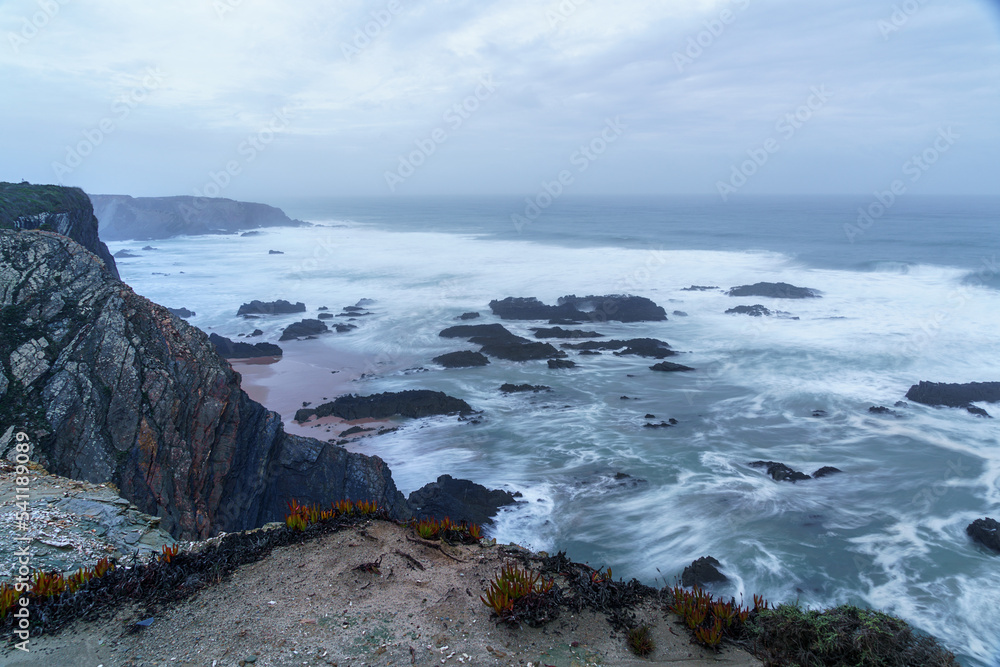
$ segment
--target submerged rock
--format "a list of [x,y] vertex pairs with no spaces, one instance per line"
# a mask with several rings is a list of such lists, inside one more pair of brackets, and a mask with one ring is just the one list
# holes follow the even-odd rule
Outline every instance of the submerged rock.
[[562,359],[549,359],[547,363],[549,369],[568,369],[576,367],[576,363],[574,361]]
[[550,387],[543,385],[539,385],[521,384],[517,385],[510,383],[506,383],[501,386],[499,390],[504,393],[513,393],[532,392],[536,393],[544,391],[551,391]]
[[463,320],[469,320],[476,319],[480,317],[480,312],[466,312],[457,317],[456,319]]
[[822,478],[834,474],[842,473],[843,471],[837,468],[830,466],[826,466],[819,469],[812,474],[812,478],[816,479]]
[[697,369],[680,364],[669,362],[661,362],[649,367],[650,370],[664,372],[687,372],[694,371]]
[[532,329],[536,338],[542,339],[551,338],[569,339],[580,338],[594,338],[603,337],[603,334],[594,331],[574,330],[568,330],[558,326],[551,328],[538,328]]
[[501,507],[517,503],[515,495],[507,491],[496,489],[492,490],[468,480],[453,478],[449,475],[440,475],[436,481],[426,485],[411,493],[407,502],[414,516],[418,518],[432,517],[439,520],[447,517],[453,521],[482,525],[491,521]]
[[720,583],[725,583],[729,579],[718,569],[722,566],[718,560],[710,556],[706,556],[693,561],[689,566],[685,567],[682,573],[681,580],[682,585],[689,588],[698,587],[702,587],[707,584]]
[[214,333],[209,338],[219,355],[226,359],[241,358],[253,358],[282,356],[283,352],[279,346],[265,342],[254,344],[233,341]]
[[725,314],[743,314],[755,317],[767,316],[771,316],[772,312],[764,306],[759,304],[749,306],[743,305],[725,310]]
[[812,479],[810,476],[799,471],[794,470],[782,463],[771,461],[755,461],[748,464],[752,467],[759,468],[766,468],[766,472],[776,481],[784,481],[794,482]]
[[884,406],[872,406],[868,408],[868,412],[872,414],[885,415],[889,415],[898,417],[900,416],[896,411]]
[[736,297],[754,296],[774,298],[794,299],[813,298],[820,298],[819,290],[794,286],[790,284],[781,282],[777,283],[760,282],[752,285],[735,286],[728,291],[728,295]]
[[300,302],[293,304],[285,300],[279,300],[271,302],[263,302],[258,300],[254,300],[249,303],[241,304],[236,316],[261,315],[292,314],[306,312],[306,307],[304,303]]
[[454,368],[477,367],[488,365],[490,362],[488,358],[479,352],[471,351],[459,351],[446,354],[433,358],[433,361],[447,368]]
[[321,417],[333,416],[346,420],[353,420],[366,418],[383,419],[394,416],[420,418],[434,415],[459,414],[472,413],[472,409],[465,401],[447,395],[442,392],[427,390],[409,390],[400,392],[388,392],[366,396],[350,394],[312,408],[299,409],[295,415],[295,421],[302,423],[313,417]]
[[1000,553],[1000,523],[989,517],[974,520],[967,528],[966,532],[974,541],[979,543],[996,553]]
[[565,352],[559,350],[548,343],[532,342],[523,342],[517,341],[500,341],[490,342],[482,346],[481,351],[490,356],[513,361],[521,361],[538,360],[558,358],[567,356]]
[[707,291],[714,290],[720,288],[717,286],[708,286],[692,285],[686,288],[682,288],[681,291]]
[[561,348],[587,351],[604,350],[615,350],[614,354],[619,356],[626,355],[632,355],[660,359],[678,354],[665,342],[650,338],[637,338],[639,339],[596,341],[588,341],[580,343],[564,343],[560,345]]

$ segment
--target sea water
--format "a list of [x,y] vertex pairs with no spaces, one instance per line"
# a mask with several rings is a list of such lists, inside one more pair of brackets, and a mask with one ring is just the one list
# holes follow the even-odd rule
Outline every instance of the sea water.
[[[401,491],[408,493],[444,473],[523,493],[523,503],[502,511],[490,533],[499,540],[554,551],[656,586],[673,582],[685,565],[706,554],[719,559],[731,581],[724,593],[820,607],[853,602],[894,613],[939,638],[968,665],[1000,665],[1000,560],[968,540],[964,528],[976,518],[1000,515],[1000,421],[975,417],[964,410],[896,404],[916,382],[1000,381],[1000,198],[909,198],[885,208],[874,198],[755,198],[725,204],[708,198],[565,198],[537,211],[521,198],[348,199],[271,202],[315,226],[261,230],[260,236],[220,235],[109,244],[142,256],[118,261],[121,275],[138,292],[163,305],[193,309],[192,324],[232,338],[260,327],[272,343],[298,315],[248,321],[235,317],[238,306],[253,299],[304,301],[312,318],[321,304],[335,312],[364,298],[374,300],[355,332],[325,335],[321,354],[366,359],[366,377],[355,384],[358,394],[424,388],[445,391],[482,411],[478,425],[443,417],[403,422],[400,431],[351,444],[351,448],[385,458]],[[586,323],[611,338],[654,337],[668,342],[695,373],[652,373],[653,360],[625,355],[575,356],[577,369],[551,371],[544,362],[493,361],[483,368],[445,370],[431,363],[438,354],[477,347],[437,335],[465,311],[483,313],[473,324],[497,322],[487,303],[509,296],[533,296],[552,304],[562,295],[628,293],[649,297],[668,311],[668,322]],[[785,282],[822,291],[820,299],[729,298],[723,290],[760,281]],[[792,484],[775,482],[748,461],[776,460],[807,473],[829,464],[844,474]],[[758,318],[724,313],[734,305],[759,303],[789,315]],[[497,390],[505,382],[548,385],[552,392],[505,395]],[[504,322],[512,332],[528,337],[538,322]],[[299,401],[319,402],[316,389],[302,385]],[[899,416],[870,414],[876,404],[893,408]],[[679,421],[672,428],[645,428],[671,417]],[[683,291],[689,285],[719,286],[708,291]],[[1000,418],[1000,405],[981,405]]]

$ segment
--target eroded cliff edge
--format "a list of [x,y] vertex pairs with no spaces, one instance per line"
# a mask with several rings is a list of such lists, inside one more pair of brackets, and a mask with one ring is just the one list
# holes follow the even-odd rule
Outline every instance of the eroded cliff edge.
[[284,433],[280,416],[251,400],[240,388],[240,377],[216,351],[205,334],[123,285],[96,256],[68,238],[44,231],[0,231],[0,424],[27,428],[36,443],[35,457],[53,473],[94,482],[114,482],[125,497],[144,511],[162,517],[163,526],[178,538],[202,538],[224,531],[251,528],[283,517],[288,499],[324,503],[343,497],[376,500],[399,519],[408,515],[406,504],[382,459],[349,452],[332,444]]

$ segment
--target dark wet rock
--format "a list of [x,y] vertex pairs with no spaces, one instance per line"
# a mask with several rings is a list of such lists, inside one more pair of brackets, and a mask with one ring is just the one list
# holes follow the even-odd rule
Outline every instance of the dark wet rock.
[[26,429],[34,444],[33,459],[55,474],[96,483],[115,483],[121,494],[143,512],[161,517],[161,525],[178,539],[202,539],[223,531],[239,531],[284,518],[288,500],[325,504],[336,498],[368,499],[386,506],[392,515],[405,520],[410,514],[383,461],[312,439],[285,434],[280,416],[250,399],[240,388],[240,376],[219,356],[208,336],[113,278],[103,263],[70,239],[52,234],[0,230],[0,310],[7,327],[0,339],[0,359],[29,355],[33,364],[23,364],[0,403],[0,423],[17,423]]
[[576,363],[574,361],[562,359],[549,359],[547,363],[549,369],[567,369],[576,367]]
[[718,286],[706,286],[692,285],[686,288],[682,288],[681,291],[708,291],[712,290],[719,289]]
[[623,322],[660,321],[666,320],[666,311],[647,298],[628,295],[611,295],[578,297],[574,295],[568,295],[560,298],[555,306],[546,305],[534,297],[508,297],[502,300],[491,301],[489,305],[494,314],[504,319],[519,320],[557,320],[562,324],[570,324],[588,321],[619,321]]
[[324,320],[329,320],[334,318],[334,315],[328,312],[322,312],[317,315],[317,319]]
[[908,403],[904,401],[898,401],[894,403],[894,407],[899,408],[904,408],[908,407]]
[[749,306],[743,305],[725,310],[725,314],[743,314],[755,317],[766,316],[771,316],[772,312],[764,306],[759,304]]
[[370,316],[374,314],[370,312],[358,312],[352,311],[350,312],[344,312],[336,314],[336,317],[345,317],[353,319],[357,317]]
[[634,477],[627,473],[619,471],[612,474],[606,473],[595,473],[580,480],[576,483],[581,487],[587,487],[615,491],[638,488],[643,485],[648,484],[647,480]]
[[794,470],[782,463],[771,461],[755,461],[748,464],[752,467],[759,468],[765,468],[767,473],[776,481],[784,481],[794,482],[812,479],[809,475]]
[[812,478],[817,479],[822,478],[834,474],[843,473],[843,471],[837,468],[830,466],[826,466],[819,469],[813,473]]
[[678,354],[670,348],[669,344],[656,339],[646,338],[637,339],[598,341],[587,341],[580,343],[564,343],[559,346],[564,349],[585,350],[615,350],[614,354],[619,356],[626,355],[634,355],[660,359]]
[[284,252],[280,251],[273,250],[269,250],[268,253],[270,255],[281,255],[285,254]]
[[514,393],[531,392],[536,393],[544,391],[551,391],[550,387],[543,385],[537,385],[523,384],[517,385],[510,383],[505,383],[500,387],[500,391],[504,393]]
[[400,392],[388,392],[366,396],[350,394],[312,408],[299,409],[295,415],[295,421],[303,422],[313,417],[333,416],[349,421],[368,418],[381,419],[396,416],[418,418],[439,415],[472,413],[472,409],[465,401],[447,395],[442,392],[427,390],[408,390]]
[[868,412],[872,414],[885,415],[900,416],[897,412],[887,407],[883,406],[872,406],[868,408]]
[[355,307],[367,307],[375,304],[377,302],[373,299],[367,298],[361,298],[356,302]]
[[249,303],[241,305],[237,313],[238,316],[259,315],[269,315],[303,313],[307,311],[304,303],[300,302],[293,304],[285,300],[279,300],[272,302],[263,302],[258,300],[254,300]]
[[[277,226],[305,226],[303,222],[291,219],[279,209],[262,204],[241,202],[228,199],[186,196],[158,197],[133,197],[125,195],[90,195],[96,217],[100,222],[100,234],[107,240],[142,239],[160,239],[183,235],[198,235]],[[255,236],[260,232],[246,232],[242,236]]]
[[252,237],[263,236],[263,232],[257,231],[248,231],[240,234],[240,237]]
[[247,333],[247,337],[256,337],[261,336],[263,335],[263,331],[259,329],[255,329],[252,333],[248,334]]
[[603,337],[603,334],[594,331],[574,330],[563,329],[562,327],[554,327],[552,328],[538,328],[532,329],[536,338],[542,339],[553,338],[567,339],[586,338],[594,338]]
[[548,321],[549,326],[571,326],[580,324],[581,322],[577,320],[573,319],[553,318]]
[[414,516],[419,518],[432,517],[440,520],[446,517],[455,522],[465,522],[481,525],[491,521],[502,507],[517,503],[515,495],[505,490],[490,489],[468,480],[453,478],[449,475],[442,475],[435,481],[411,493],[407,502]]
[[357,329],[357,326],[352,324],[336,324],[335,327],[336,332],[341,333],[345,333]]
[[719,570],[721,563],[713,557],[709,556],[697,559],[683,570],[681,578],[682,585],[689,588],[702,587],[707,584],[724,583],[729,579]]
[[990,414],[984,409],[974,406],[966,406],[966,409],[969,413],[979,417],[988,418],[992,418]]
[[650,367],[650,370],[664,372],[688,372],[696,370],[696,369],[680,364],[664,361],[656,364]]
[[578,353],[581,356],[601,356],[602,354],[601,352],[594,350],[583,350]]
[[688,313],[684,311],[676,310],[675,310],[671,313],[675,316],[680,317],[688,317]]
[[815,418],[823,418],[829,416],[826,410],[817,409],[812,411],[811,416]]
[[367,428],[360,426],[353,426],[340,433],[340,437],[344,437],[357,434],[375,431],[375,428]]
[[328,311],[330,307],[326,306],[322,306],[317,309],[319,311]]
[[513,361],[524,361],[550,359],[558,358],[567,356],[565,352],[559,350],[548,343],[532,342],[523,342],[517,341],[495,341],[484,344],[481,349],[482,353],[490,356]]
[[445,354],[435,357],[433,361],[447,368],[459,368],[484,366],[490,363],[489,359],[481,353],[473,351],[459,351]]
[[648,422],[642,425],[645,428],[655,429],[658,428],[669,428],[677,424],[676,420],[672,420],[668,421],[661,421],[657,423]]
[[278,356],[282,356],[282,350],[279,346],[265,342],[254,344],[233,341],[214,333],[209,338],[219,355],[226,359],[241,358],[254,358]]
[[989,517],[974,520],[965,530],[972,540],[980,544],[997,553],[1000,553],[1000,523]]
[[154,251],[158,250],[158,248],[148,245],[141,248],[142,251]]
[[[917,385],[913,385],[906,394],[906,398],[917,403],[934,406],[960,407],[968,409],[976,402],[1000,402],[1000,382],[976,382],[961,384],[937,383],[922,381]],[[968,411],[974,414],[979,414],[972,410]]]
[[733,287],[728,292],[728,296],[741,297],[752,296],[789,299],[818,298],[820,295],[818,290],[808,288],[798,287],[782,282],[776,283],[760,282],[755,284]]
[[458,325],[447,328],[439,333],[439,336],[447,338],[466,338],[473,342],[480,343],[484,341],[501,341],[508,340],[527,341],[527,339],[517,336],[508,330],[501,324],[482,324],[480,325]]
[[480,312],[467,312],[455,318],[461,320],[469,320],[476,319],[480,317]]
[[142,255],[135,254],[128,250],[123,249],[113,254],[114,259],[121,259],[140,258]]
[[179,317],[184,318],[195,317],[196,313],[185,308],[168,308],[167,310],[173,314]]
[[318,319],[304,319],[296,323],[290,325],[284,329],[279,341],[293,340],[299,338],[306,338],[320,334],[330,331],[327,325]]
[[655,419],[656,417],[656,415],[652,414],[647,414],[643,417],[646,419]]

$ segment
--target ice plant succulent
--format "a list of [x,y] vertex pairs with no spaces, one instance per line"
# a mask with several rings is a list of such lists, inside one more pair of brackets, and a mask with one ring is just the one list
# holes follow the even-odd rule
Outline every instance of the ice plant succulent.
[[509,563],[504,565],[489,586],[481,601],[493,610],[500,620],[510,623],[517,623],[520,613],[526,611],[532,604],[550,593],[554,584],[552,579],[544,579],[539,573]]
[[631,651],[636,655],[643,657],[650,655],[655,649],[655,643],[651,635],[651,628],[647,625],[643,624],[628,631],[628,645]]

